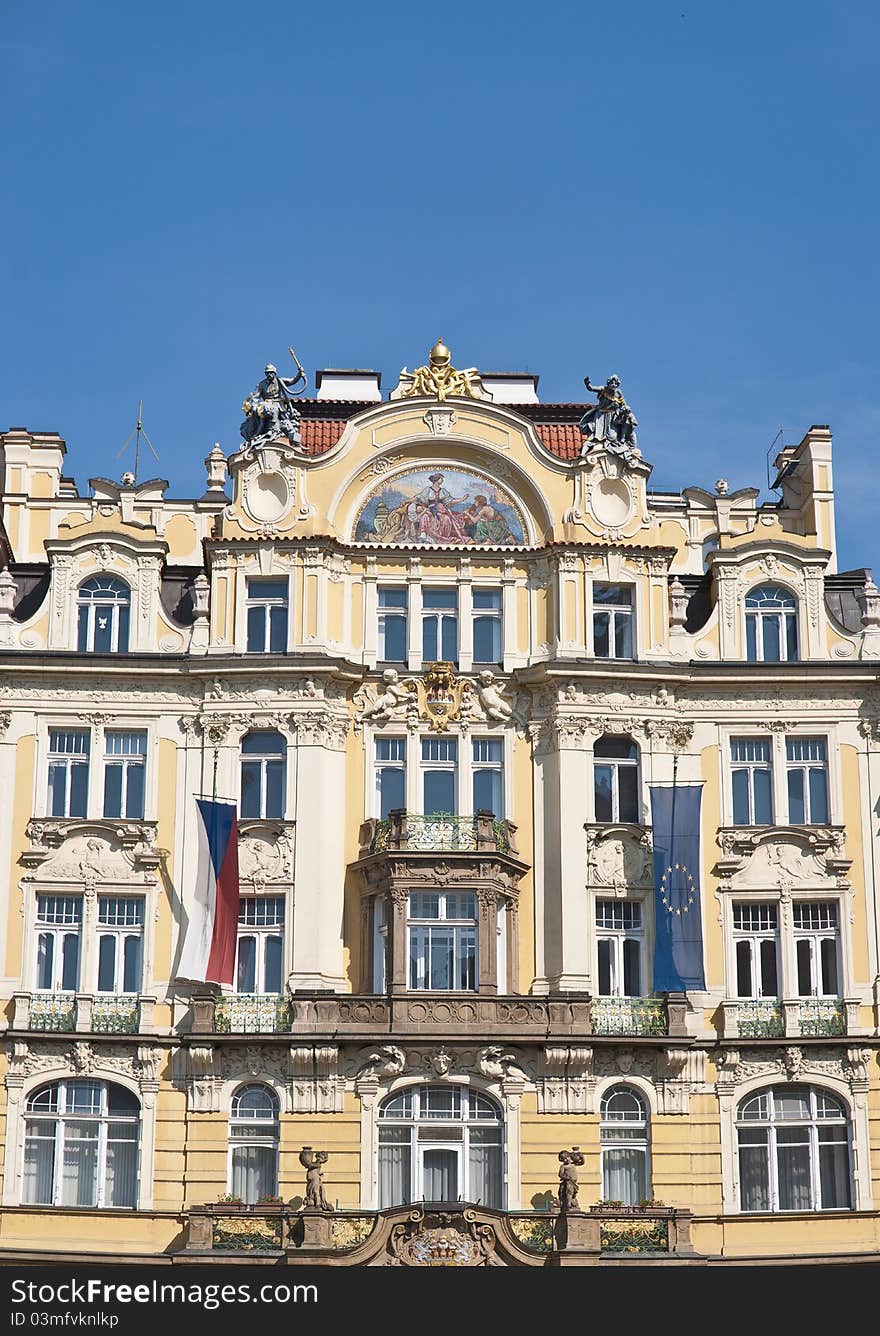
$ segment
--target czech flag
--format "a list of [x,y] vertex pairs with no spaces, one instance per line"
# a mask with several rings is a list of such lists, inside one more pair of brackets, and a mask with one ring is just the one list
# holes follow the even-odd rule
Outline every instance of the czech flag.
[[238,839],[236,805],[228,803],[197,798],[198,820],[198,854],[195,893],[189,911],[189,919],[178,974],[194,981],[233,984],[239,906]]

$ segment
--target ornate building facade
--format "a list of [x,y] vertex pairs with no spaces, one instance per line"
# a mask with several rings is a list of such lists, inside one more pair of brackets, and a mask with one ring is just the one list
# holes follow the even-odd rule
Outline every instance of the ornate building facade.
[[[270,368],[246,404],[241,449],[209,453],[204,496],[174,500],[163,481],[92,479],[87,496],[65,475],[65,443],[57,435],[12,428],[0,437],[5,528],[0,586],[0,851],[4,965],[0,1256],[264,1259],[268,1263],[538,1265],[870,1256],[880,1240],[879,926],[875,879],[880,761],[880,596],[869,571],[837,572],[830,430],[816,425],[777,458],[776,499],[759,504],[757,488],[652,492],[633,417],[613,376],[590,403],[540,403],[536,377],[455,370],[442,343],[383,400],[375,372],[320,372],[314,399]],[[653,982],[658,917],[649,786],[701,785],[701,863],[694,880],[705,971],[702,987],[658,992]],[[241,898],[235,981],[219,989],[178,974],[195,873],[197,796],[237,801]]]

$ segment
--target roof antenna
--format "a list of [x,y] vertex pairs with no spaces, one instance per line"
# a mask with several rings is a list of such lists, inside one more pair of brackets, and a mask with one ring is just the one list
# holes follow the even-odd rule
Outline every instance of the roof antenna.
[[136,426],[129,436],[114,458],[119,459],[128,448],[134,437],[135,445],[134,472],[124,474],[122,480],[125,485],[133,485],[137,483],[139,468],[140,446],[142,436],[157,462],[159,462],[159,456],[143,426],[142,415],[142,400],[139,400],[137,414]]

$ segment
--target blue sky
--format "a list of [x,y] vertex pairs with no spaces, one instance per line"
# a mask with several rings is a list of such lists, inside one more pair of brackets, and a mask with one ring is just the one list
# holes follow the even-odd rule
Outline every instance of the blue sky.
[[115,455],[133,426],[138,397],[172,491],[193,496],[204,490],[203,459],[214,441],[236,448],[241,401],[270,359],[283,368],[291,342],[306,366],[375,366],[387,389],[442,334],[460,365],[539,371],[542,399],[582,399],[582,377],[621,376],[658,489],[697,484],[766,485],[765,452],[781,426],[794,442],[813,421],[833,426],[841,568],[880,563],[875,531],[878,333],[877,6],[866,3],[694,3],[690,0],[470,3],[305,5],[195,0],[113,3],[6,0],[0,30],[3,181],[0,359],[0,422],[64,434],[76,480],[121,474]]

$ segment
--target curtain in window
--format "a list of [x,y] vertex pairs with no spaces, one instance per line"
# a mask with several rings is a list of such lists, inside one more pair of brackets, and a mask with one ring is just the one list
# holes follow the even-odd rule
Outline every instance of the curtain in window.
[[108,1128],[107,1138],[104,1204],[108,1206],[132,1208],[136,1205],[137,1191],[137,1126],[124,1123],[111,1123]]
[[646,1182],[646,1153],[643,1147],[618,1146],[603,1146],[602,1156],[603,1168],[603,1197],[609,1200],[620,1201],[626,1205],[636,1205],[647,1197]]
[[398,1128],[389,1127],[380,1129],[380,1140],[378,1160],[379,1182],[379,1204],[381,1209],[411,1201],[411,1133],[409,1128]]
[[30,1204],[51,1204],[53,1187],[55,1154],[55,1122],[50,1120],[40,1122],[29,1120],[26,1129],[23,1183],[23,1202]]
[[276,1193],[276,1152],[274,1147],[257,1145],[242,1145],[233,1147],[232,1156],[232,1194],[240,1197],[248,1204],[255,1204],[261,1196],[270,1195]]
[[426,1200],[438,1202],[449,1202],[457,1200],[460,1190],[458,1180],[458,1153],[454,1150],[435,1148],[423,1150],[423,1193]]
[[97,1203],[98,1127],[94,1122],[70,1121],[65,1124],[62,1172],[62,1204],[73,1206],[93,1206]]
[[469,1199],[487,1206],[500,1208],[502,1200],[502,1177],[501,1148],[498,1142],[498,1129],[480,1128],[471,1126],[469,1134]]
[[740,1195],[743,1211],[766,1211],[770,1209],[767,1132],[759,1129],[740,1129],[739,1136]]
[[811,1183],[809,1133],[804,1127],[790,1128],[778,1127],[776,1131],[777,1147],[777,1167],[780,1209],[807,1211],[813,1208]]
[[818,1130],[818,1151],[821,1205],[822,1209],[845,1208],[851,1207],[848,1146],[846,1140],[841,1138],[841,1128],[820,1128]]

